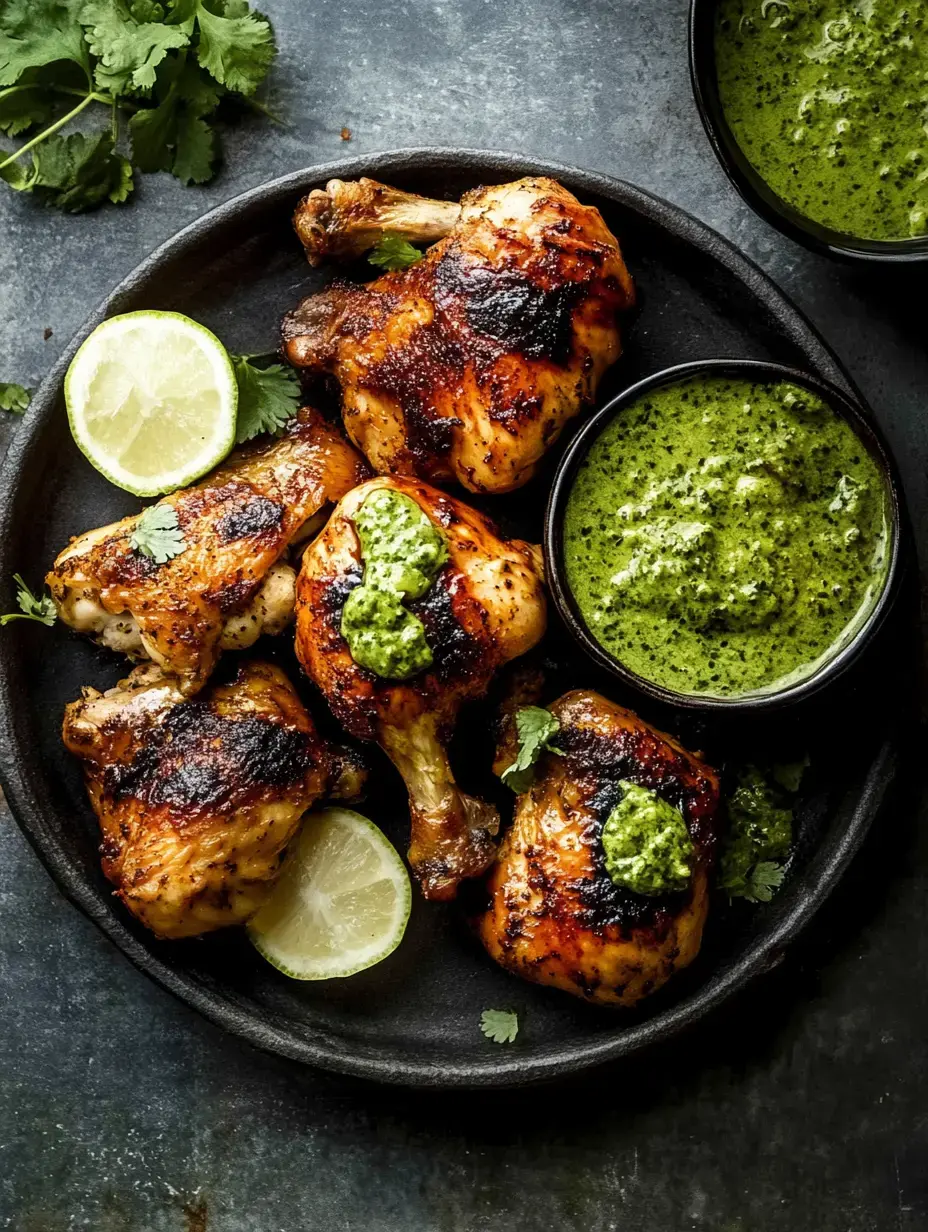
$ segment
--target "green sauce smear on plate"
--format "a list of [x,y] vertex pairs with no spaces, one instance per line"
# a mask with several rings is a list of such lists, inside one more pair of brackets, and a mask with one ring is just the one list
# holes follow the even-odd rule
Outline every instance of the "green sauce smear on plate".
[[696,377],[657,388],[621,410],[596,439],[579,468],[565,508],[563,548],[567,582],[592,637],[632,672],[667,689],[695,695],[734,697],[778,689],[810,676],[858,631],[875,606],[885,582],[888,562],[889,495],[880,467],[848,423],[814,394],[790,383],[772,385],[718,377]]
[[721,0],[718,9],[715,56],[719,95],[728,124],[743,153],[771,189],[803,215],[836,231],[878,241],[928,235],[928,0]]

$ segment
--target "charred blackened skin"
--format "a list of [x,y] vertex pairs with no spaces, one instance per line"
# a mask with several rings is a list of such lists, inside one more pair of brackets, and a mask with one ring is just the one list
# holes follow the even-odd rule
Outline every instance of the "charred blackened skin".
[[284,513],[283,506],[264,496],[255,494],[242,506],[229,512],[216,523],[216,532],[221,541],[227,543],[252,535],[257,535],[268,530],[277,530],[282,524]]
[[[681,811],[696,848],[696,860],[707,861],[716,837],[711,819],[699,806],[708,785],[701,781],[692,785],[668,766],[667,746],[649,733],[629,732],[622,746],[587,729],[567,728],[558,732],[557,743],[567,757],[569,777],[579,782],[590,777],[598,786],[597,792],[585,801],[593,816],[583,833],[584,844],[594,853],[595,878],[581,881],[575,887],[583,907],[582,927],[596,929],[617,925],[625,928],[652,929],[660,937],[685,901],[689,891],[655,896],[642,896],[613,883],[606,870],[601,838],[604,823],[621,795],[620,781],[627,780],[648,788]],[[648,773],[650,745],[654,745],[655,774]],[[692,774],[691,765],[679,756],[680,770]]]
[[472,676],[478,667],[485,649],[461,624],[454,613],[453,597],[449,588],[455,576],[454,571],[445,569],[422,598],[408,604],[409,609],[423,624],[427,643],[433,654],[433,671],[441,681]]
[[468,323],[473,330],[499,343],[501,352],[517,351],[530,359],[545,359],[564,367],[570,358],[573,308],[586,291],[585,283],[565,283],[548,290],[515,271],[492,269],[461,260],[449,255],[436,268],[436,302],[444,309],[460,297]]
[[107,766],[104,776],[104,792],[117,802],[130,797],[150,806],[168,805],[179,809],[236,808],[247,798],[265,788],[283,788],[300,782],[315,765],[308,734],[259,718],[224,718],[214,713],[205,702],[195,699],[175,706],[128,763]]

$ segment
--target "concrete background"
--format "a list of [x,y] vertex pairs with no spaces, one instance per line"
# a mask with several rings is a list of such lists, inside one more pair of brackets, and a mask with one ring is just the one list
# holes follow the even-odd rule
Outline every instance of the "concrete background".
[[[452,1097],[414,1095],[341,1081],[264,1057],[222,1034],[142,977],[59,896],[6,812],[0,823],[0,1225],[27,1232],[251,1232],[557,1229],[635,1232],[910,1232],[928,1228],[928,999],[925,979],[926,793],[905,786],[807,940],[779,971],[699,1031],[643,1061],[541,1091]],[[270,83],[269,103],[288,123],[279,128],[256,116],[224,134],[227,166],[208,188],[186,190],[167,176],[145,177],[132,206],[65,218],[0,187],[0,378],[35,385],[92,306],[157,243],[218,202],[279,173],[343,155],[425,143],[504,148],[603,170],[664,194],[728,235],[776,278],[821,328],[872,403],[900,462],[920,545],[927,543],[925,273],[845,269],[804,252],[756,218],[730,188],[708,147],[692,102],[686,64],[686,0],[330,0],[265,0],[282,49]],[[4,440],[17,425],[2,415]]]

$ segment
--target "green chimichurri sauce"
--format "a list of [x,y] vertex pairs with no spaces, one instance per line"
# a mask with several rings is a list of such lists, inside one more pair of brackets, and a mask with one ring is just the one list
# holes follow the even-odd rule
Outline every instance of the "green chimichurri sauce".
[[362,549],[364,568],[362,584],[351,591],[342,611],[341,630],[354,661],[383,678],[403,680],[430,667],[433,660],[421,620],[404,605],[407,600],[423,597],[448,559],[446,541],[414,500],[393,490],[381,488],[368,495],[353,517]]
[[716,69],[721,104],[734,137],[757,172],[782,199],[806,216],[833,229],[862,238],[885,240],[928,235],[928,0],[720,0],[716,33]]
[[792,384],[768,385],[715,377],[694,378],[656,389],[622,410],[596,439],[578,471],[564,514],[564,555],[567,581],[589,630],[603,647],[636,674],[674,691],[711,696],[737,696],[779,688],[809,676],[867,619],[883,587],[888,561],[888,492],[877,464],[847,422],[815,396]]
[[689,882],[694,845],[681,812],[650,789],[623,780],[620,784],[623,794],[604,824],[602,834],[605,867],[613,883],[648,897],[685,889]]

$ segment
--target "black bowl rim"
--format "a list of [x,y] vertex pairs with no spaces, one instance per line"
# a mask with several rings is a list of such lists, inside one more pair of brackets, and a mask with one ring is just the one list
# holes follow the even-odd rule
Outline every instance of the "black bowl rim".
[[[763,360],[722,357],[691,361],[654,372],[618,394],[585,422],[562,457],[555,472],[544,517],[544,554],[546,579],[559,614],[578,645],[596,663],[625,684],[652,699],[677,708],[723,716],[766,715],[800,703],[829,687],[857,661],[881,629],[898,593],[903,530],[901,487],[891,452],[868,409],[833,385],[799,369]],[[876,604],[852,638],[815,673],[784,689],[738,697],[712,697],[676,692],[636,674],[603,648],[588,629],[567,583],[563,557],[563,512],[578,468],[605,426],[630,403],[657,388],[707,374],[795,384],[816,394],[847,421],[880,468],[886,483],[890,506],[889,557],[884,583]]]
[[700,118],[716,157],[733,186],[750,207],[778,230],[813,251],[848,261],[860,261],[881,264],[911,264],[928,261],[928,236],[879,241],[869,240],[829,228],[804,215],[776,194],[754,168],[739,146],[725,118],[717,88],[712,24],[718,0],[691,0],[689,18],[689,65],[692,88]]
[[[267,1052],[351,1076],[391,1084],[436,1088],[480,1088],[516,1085],[553,1078],[633,1054],[677,1034],[708,1015],[755,978],[776,966],[834,889],[861,844],[894,777],[898,759],[895,742],[890,734],[875,756],[857,802],[842,832],[816,854],[809,870],[809,889],[747,942],[737,961],[724,970],[715,969],[692,995],[647,1021],[623,1025],[620,1034],[526,1058],[500,1048],[492,1051],[484,1065],[436,1063],[406,1056],[400,1060],[356,1055],[310,1035],[299,1035],[269,1009],[259,1013],[221,988],[209,987],[169,965],[130,929],[122,916],[100,901],[87,879],[74,868],[57,838],[55,821],[48,821],[30,793],[29,776],[20,760],[9,668],[10,643],[0,639],[0,781],[15,820],[64,896],[96,925],[140,971],[215,1024]],[[19,565],[6,557],[14,509],[29,472],[29,461],[40,449],[39,431],[54,410],[67,368],[82,341],[105,317],[125,310],[130,296],[160,265],[193,250],[207,231],[304,194],[310,187],[337,176],[350,178],[365,174],[384,179],[429,170],[499,176],[550,175],[580,193],[596,194],[637,212],[712,257],[739,279],[778,320],[788,314],[795,341],[813,363],[852,390],[854,385],[817,330],[773,281],[726,238],[672,203],[614,177],[523,154],[466,148],[411,147],[335,160],[294,171],[240,193],[196,219],[154,249],[87,318],[38,389],[12,441],[0,473],[0,583]]]

